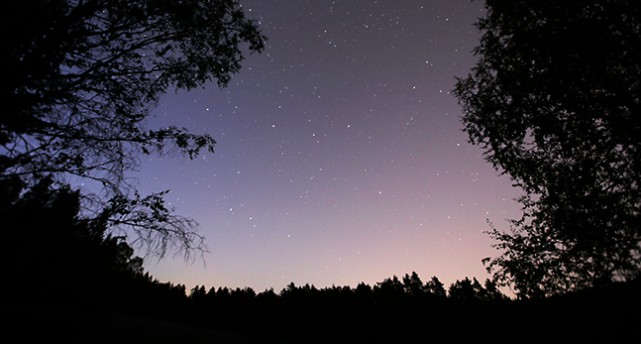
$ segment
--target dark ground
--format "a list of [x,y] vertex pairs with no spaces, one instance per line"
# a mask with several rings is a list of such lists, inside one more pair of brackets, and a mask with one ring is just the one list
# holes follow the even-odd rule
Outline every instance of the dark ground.
[[2,342],[121,343],[548,343],[552,342],[575,343],[612,343],[629,342],[631,338],[637,337],[641,328],[641,290],[638,282],[595,290],[590,290],[539,301],[505,301],[492,303],[449,301],[428,307],[397,307],[375,310],[333,309],[330,313],[325,307],[318,313],[316,308],[298,304],[293,308],[262,309],[245,317],[238,317],[226,322],[204,322],[197,326],[180,320],[164,320],[155,317],[86,310],[32,307],[5,308],[6,337],[15,339]]

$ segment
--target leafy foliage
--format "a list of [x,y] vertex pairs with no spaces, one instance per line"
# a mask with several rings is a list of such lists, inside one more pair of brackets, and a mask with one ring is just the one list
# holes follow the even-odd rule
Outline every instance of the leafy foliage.
[[[47,1],[14,1],[4,4],[0,16],[0,29],[4,52],[0,57],[0,67],[3,77],[0,81],[0,97],[4,100],[0,122],[0,178],[20,177],[33,184],[46,175],[60,182],[72,177],[96,182],[101,191],[95,193],[98,211],[106,204],[116,217],[109,219],[111,225],[128,225],[141,231],[150,230],[157,233],[141,236],[145,239],[159,240],[149,245],[162,253],[171,240],[187,251],[196,244],[193,223],[172,215],[164,206],[161,193],[145,197],[135,194],[124,173],[136,166],[139,154],[179,152],[193,158],[202,150],[213,152],[215,140],[207,134],[197,135],[177,127],[147,129],[145,121],[160,95],[172,88],[190,89],[215,80],[222,88],[239,69],[244,56],[241,49],[245,44],[250,51],[262,51],[264,40],[254,21],[246,19],[238,2],[233,0],[194,1],[98,0],[51,0]],[[124,221],[122,210],[128,207],[133,210]]]
[[490,233],[504,252],[499,258],[487,261],[502,284],[513,283],[522,297],[537,297],[607,283],[613,280],[628,280],[637,275],[641,266],[641,140],[641,2],[628,0],[559,2],[555,1],[518,2],[497,0],[487,0],[487,15],[477,23],[483,34],[480,45],[474,50],[480,59],[467,78],[458,80],[455,91],[464,107],[463,124],[471,142],[485,147],[487,160],[524,190],[522,219],[512,221],[509,233],[493,228]]

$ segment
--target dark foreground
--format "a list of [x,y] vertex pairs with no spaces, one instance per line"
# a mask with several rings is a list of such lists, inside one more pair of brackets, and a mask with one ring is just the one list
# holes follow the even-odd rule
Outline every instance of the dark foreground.
[[16,338],[12,342],[45,342],[182,343],[483,343],[543,343],[556,342],[579,343],[605,343],[626,342],[638,335],[641,300],[641,289],[638,281],[537,301],[492,301],[437,299],[390,298],[383,300],[363,299],[359,300],[321,299],[303,296],[232,304],[219,304],[208,307],[187,304],[182,308],[158,305],[154,312],[118,312],[103,306],[92,309],[85,307],[56,307],[20,306],[17,302],[4,310],[6,336]]

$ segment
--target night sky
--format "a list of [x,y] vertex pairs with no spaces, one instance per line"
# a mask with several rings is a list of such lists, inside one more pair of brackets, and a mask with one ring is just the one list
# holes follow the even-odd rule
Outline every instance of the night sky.
[[226,89],[212,84],[202,89],[168,94],[159,102],[149,127],[177,124],[197,133],[209,133],[217,140],[216,153],[191,160],[177,156],[144,158],[136,176],[141,193],[172,189],[167,199],[177,213],[195,219],[210,251],[192,263],[172,254],[159,261],[148,257],[145,268],[158,280],[175,284],[255,288],[258,292],[273,287],[277,292],[291,282],[322,287],[377,283],[386,278],[415,271],[425,280],[434,275],[447,285],[465,277],[489,278],[480,259],[498,255],[486,233],[488,219],[500,228],[507,228],[505,219],[519,217],[519,206],[513,199],[519,195],[507,176],[501,176],[482,158],[482,148],[470,145],[460,123],[461,109],[451,92],[457,77],[464,77],[475,61],[472,51],[481,36],[472,24],[484,13],[482,1],[460,0],[352,0],[348,1],[300,0],[242,0],[246,15],[257,20],[268,40],[264,53],[249,55]]

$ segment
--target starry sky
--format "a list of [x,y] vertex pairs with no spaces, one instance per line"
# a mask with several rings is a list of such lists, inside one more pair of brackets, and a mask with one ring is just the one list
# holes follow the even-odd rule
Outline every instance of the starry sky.
[[457,77],[464,77],[477,59],[471,54],[481,35],[472,24],[484,14],[483,1],[453,0],[241,0],[247,16],[257,20],[268,40],[264,53],[248,55],[241,70],[224,89],[212,84],[200,89],[167,93],[156,107],[149,126],[178,125],[197,133],[210,133],[217,141],[216,152],[193,160],[177,156],[144,158],[137,173],[138,187],[143,193],[172,189],[166,199],[179,214],[196,219],[209,251],[193,262],[169,255],[160,261],[148,257],[144,268],[160,281],[185,284],[188,289],[196,285],[282,290],[290,281],[298,285],[309,283],[318,287],[369,284],[415,271],[425,280],[434,275],[447,285],[465,277],[488,278],[481,258],[498,255],[486,233],[488,219],[500,228],[507,228],[506,219],[519,217],[518,191],[483,159],[481,148],[469,144],[461,123],[461,107],[451,93]]

